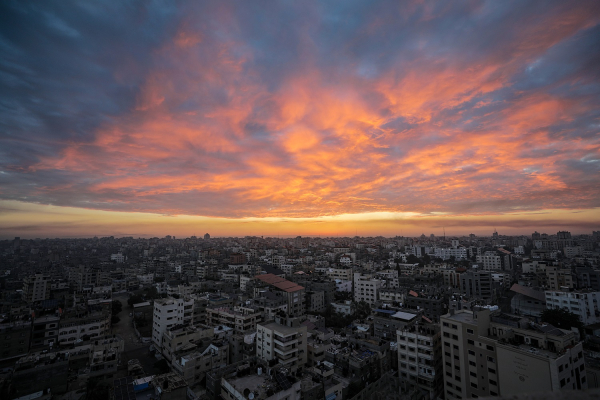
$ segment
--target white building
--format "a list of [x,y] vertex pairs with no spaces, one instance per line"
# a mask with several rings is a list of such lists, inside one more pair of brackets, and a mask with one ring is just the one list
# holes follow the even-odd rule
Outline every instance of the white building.
[[351,292],[352,290],[352,280],[349,280],[335,279],[336,289],[336,291],[341,292]]
[[170,298],[164,299],[157,299],[154,303],[153,323],[152,340],[157,348],[161,348],[162,338],[165,331],[170,328],[176,325],[191,324],[193,317],[193,308],[194,300],[190,298],[182,298],[178,299]]
[[355,302],[364,301],[369,304],[374,304],[378,299],[378,292],[382,285],[382,281],[378,279],[372,279],[370,275],[364,275],[360,273],[354,273],[354,298]]
[[339,313],[346,315],[350,315],[353,313],[353,309],[352,302],[348,300],[343,303],[331,303],[331,304],[333,308],[334,312]]
[[307,326],[302,326],[292,327],[280,324],[276,322],[257,325],[257,340],[256,353],[258,358],[268,362],[276,360],[293,373],[306,364],[307,360]]
[[33,275],[27,276],[23,279],[23,295],[24,299],[28,302],[35,302],[44,300],[50,298],[50,277],[46,275],[40,274]]
[[444,260],[447,260],[453,257],[457,260],[462,260],[468,258],[468,249],[464,247],[457,248],[435,248],[435,257],[438,257]]
[[573,292],[559,291],[551,290],[553,291],[546,291],[546,306],[548,309],[557,308],[563,308],[579,316],[581,322],[586,325],[600,322],[600,312],[598,306],[598,302],[600,299],[600,292],[584,291],[577,291]]
[[502,270],[502,257],[498,255],[493,251],[487,251],[484,255],[480,255],[476,257],[477,263],[482,266],[484,270]]
[[116,253],[118,254],[112,254],[111,257],[111,261],[115,261],[117,263],[123,263],[126,259],[127,258],[120,253]]

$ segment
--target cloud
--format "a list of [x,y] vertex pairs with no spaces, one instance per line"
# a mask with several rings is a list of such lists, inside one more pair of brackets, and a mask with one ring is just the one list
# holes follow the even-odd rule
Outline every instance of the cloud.
[[600,8],[597,2],[522,2],[500,3],[381,2],[368,7],[360,2],[277,4],[214,2],[183,2],[179,7],[134,5],[38,4],[5,3],[0,22],[0,47],[7,56],[0,63],[0,171],[0,199],[103,210],[226,217],[306,217],[377,212],[450,213],[507,213],[519,210],[594,208],[600,206],[599,163],[587,161],[600,159],[600,87],[597,69]]

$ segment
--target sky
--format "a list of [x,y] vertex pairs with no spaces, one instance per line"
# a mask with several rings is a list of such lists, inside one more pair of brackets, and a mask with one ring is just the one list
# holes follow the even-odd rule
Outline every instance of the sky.
[[0,2],[0,237],[43,237],[204,235],[383,235],[458,234],[529,234],[534,230],[552,233],[565,229],[577,234],[600,230],[600,1],[231,1],[36,2],[6,1]]

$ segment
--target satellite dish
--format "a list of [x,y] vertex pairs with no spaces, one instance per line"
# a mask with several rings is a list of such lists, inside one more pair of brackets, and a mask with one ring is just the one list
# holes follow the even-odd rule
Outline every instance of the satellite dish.
[[250,400],[253,400],[255,396],[253,392],[251,392],[248,397]]

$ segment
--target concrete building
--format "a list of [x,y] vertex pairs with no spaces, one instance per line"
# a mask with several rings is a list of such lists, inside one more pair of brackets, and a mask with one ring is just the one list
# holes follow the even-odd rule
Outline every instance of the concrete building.
[[441,398],[443,393],[443,375],[441,333],[439,324],[414,324],[405,327],[397,331],[398,370],[404,390],[411,391],[415,390],[428,393],[427,398],[432,399]]
[[206,309],[207,319],[207,325],[214,326],[218,326],[220,325],[229,327],[233,329],[235,334],[244,334],[255,330],[258,323],[262,321],[262,313],[257,309],[246,307],[237,306],[232,309],[228,307],[208,308]]
[[[256,275],[257,281],[268,286],[275,294],[286,299],[288,310],[288,315],[294,317],[298,317],[305,314],[305,289],[304,287],[273,274],[266,274]],[[255,291],[260,291],[260,288],[255,288]]]
[[306,307],[307,311],[312,312],[321,312],[325,311],[326,306],[325,297],[325,293],[322,291],[314,292],[310,291],[306,293]]
[[471,297],[478,297],[484,299],[492,299],[492,281],[490,272],[484,271],[469,271],[460,275],[461,288],[462,294]]
[[179,374],[185,381],[190,386],[201,382],[208,372],[215,369],[224,367],[228,365],[229,355],[229,347],[227,343],[222,341],[216,341],[207,346],[203,351],[194,351],[190,353],[175,357],[172,363],[173,370]]
[[461,399],[492,396],[508,396],[539,391],[554,391],[564,389],[587,389],[587,381],[581,344],[576,333],[559,329],[552,326],[535,324],[526,318],[503,314],[492,307],[473,311],[460,310],[442,317],[442,337],[444,357],[444,387],[446,399]]
[[407,308],[418,310],[423,310],[425,316],[431,320],[435,322],[439,321],[439,318],[447,312],[446,302],[442,296],[428,296],[420,294],[417,296],[410,295],[406,297],[405,304]]
[[51,282],[49,276],[41,274],[36,274],[34,275],[26,276],[23,280],[23,299],[29,303],[45,300],[50,298],[50,286]]
[[268,362],[274,360],[294,373],[299,369],[303,368],[307,361],[307,326],[291,326],[283,325],[277,322],[257,325],[257,341],[256,354],[259,359]]
[[569,288],[573,288],[574,286],[575,279],[573,278],[573,274],[570,268],[561,268],[557,266],[547,266],[545,269],[547,280],[547,287],[552,290],[560,290],[565,287]]
[[194,299],[190,298],[182,298],[178,299],[172,298],[168,298],[164,299],[157,299],[154,303],[152,341],[159,350],[162,346],[162,339],[164,334],[168,329],[178,325],[191,324],[193,321],[193,311]]
[[482,268],[487,271],[496,270],[503,270],[502,257],[493,251],[489,251],[481,255],[476,256],[477,264],[481,265]]
[[31,348],[34,349],[50,348],[58,344],[59,323],[61,319],[57,316],[51,315],[46,315],[34,319],[33,323],[31,341]]
[[172,362],[173,354],[177,351],[196,342],[206,340],[211,340],[214,336],[214,328],[206,325],[178,325],[167,329],[164,333],[162,339],[162,344],[160,349],[161,353],[167,361]]
[[549,309],[563,308],[579,316],[580,321],[585,325],[593,324],[599,322],[600,322],[600,311],[598,305],[598,301],[600,301],[600,292],[592,291],[559,291],[553,290],[551,291],[545,291],[546,301],[546,307]]
[[372,305],[376,303],[378,299],[378,292],[382,285],[382,281],[378,279],[372,279],[370,275],[366,275],[359,273],[354,273],[354,301],[359,302],[363,301],[367,303]]

